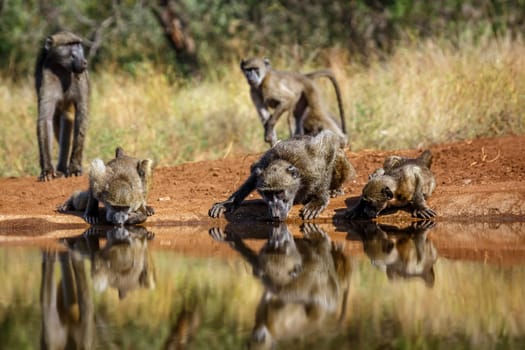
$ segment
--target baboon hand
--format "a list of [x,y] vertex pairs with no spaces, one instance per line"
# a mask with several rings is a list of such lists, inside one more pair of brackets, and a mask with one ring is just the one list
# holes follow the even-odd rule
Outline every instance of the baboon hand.
[[437,215],[435,211],[430,208],[426,207],[425,208],[417,209],[416,209],[412,212],[412,216],[424,219],[429,219],[434,217]]
[[318,217],[321,212],[326,208],[327,204],[321,204],[318,202],[308,202],[301,210],[301,215],[304,220],[314,219],[314,218]]
[[92,225],[97,224],[99,223],[99,219],[98,216],[91,215],[85,214],[84,214],[83,218],[84,216],[85,221]]
[[155,212],[154,208],[150,206],[145,206],[145,211],[147,216],[152,216]]
[[222,214],[226,213],[227,212],[231,212],[233,209],[233,204],[231,201],[227,200],[227,201],[215,203],[210,209],[208,215],[213,218],[217,218]]

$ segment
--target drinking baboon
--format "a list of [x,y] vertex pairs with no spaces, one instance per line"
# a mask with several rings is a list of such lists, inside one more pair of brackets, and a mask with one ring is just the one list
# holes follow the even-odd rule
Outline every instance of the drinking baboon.
[[436,212],[427,205],[426,201],[433,192],[436,186],[436,182],[433,174],[429,168],[432,161],[432,157],[430,151],[426,151],[419,157],[414,159],[395,156],[387,158],[385,162],[384,167],[377,170],[370,176],[369,180],[362,191],[362,195],[357,205],[348,211],[346,215],[350,219],[362,217],[369,218],[375,218],[384,210],[388,208],[398,208],[410,205],[412,208],[412,216],[415,217],[426,219],[436,216]]
[[[82,174],[82,162],[84,142],[87,130],[88,120],[88,109],[89,81],[87,69],[87,61],[84,56],[81,37],[69,32],[59,32],[46,38],[44,45],[37,58],[35,73],[35,84],[38,101],[38,111],[37,132],[41,173],[38,181],[48,181],[54,178],[73,175],[77,176]],[[59,143],[59,155],[56,170],[52,163],[52,150],[54,137]]]
[[[334,76],[330,71],[326,70],[304,74],[293,72],[272,70],[268,58],[251,58],[242,60],[240,66],[250,86],[250,94],[253,103],[265,128],[265,140],[273,146],[278,141],[275,130],[275,125],[282,114],[287,111],[292,113],[295,120],[295,131],[292,135],[315,135],[323,130],[330,130],[339,136],[346,145],[346,131],[343,105],[339,86]],[[341,128],[330,116],[312,79],[325,76],[329,78],[333,85],[336,93],[341,121]],[[272,108],[274,113],[269,113]]]
[[266,152],[251,168],[251,173],[245,183],[225,201],[214,204],[209,211],[209,216],[216,218],[223,213],[232,212],[238,208],[242,202],[253,190],[257,190],[267,204],[272,220],[285,221],[293,203],[300,203],[305,204],[300,213],[304,220],[316,218],[325,209],[329,202],[330,195],[342,192],[342,185],[346,180],[355,176],[355,170],[348,160],[342,148],[341,139],[330,131],[326,130],[313,137],[309,136],[303,136],[280,142]]
[[89,172],[89,191],[75,191],[68,200],[57,208],[58,212],[77,211],[84,211],[84,219],[91,224],[97,224],[99,220],[99,200],[104,204],[107,222],[120,225],[129,224],[137,224],[146,221],[147,217],[154,214],[154,209],[146,204],[147,196],[152,178],[152,160],[148,159],[142,160],[125,155],[122,147],[117,147],[114,158],[105,165],[102,160],[96,159],[92,162]]

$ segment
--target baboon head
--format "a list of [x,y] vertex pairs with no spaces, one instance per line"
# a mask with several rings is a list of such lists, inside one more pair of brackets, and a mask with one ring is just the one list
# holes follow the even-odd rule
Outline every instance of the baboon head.
[[389,186],[384,183],[382,176],[377,176],[370,179],[363,189],[362,194],[362,199],[365,204],[363,211],[365,215],[369,218],[374,218],[378,216],[380,212],[386,208],[388,204],[388,202],[394,198],[394,195],[392,191]]
[[44,49],[47,53],[46,57],[46,61],[52,65],[61,67],[70,72],[77,74],[83,73],[87,67],[87,60],[85,59],[82,44],[82,39],[74,34],[69,32],[60,32],[46,38]]
[[250,58],[241,60],[240,67],[244,74],[250,86],[257,88],[260,86],[270,67],[270,63],[269,59],[265,58]]
[[301,178],[298,169],[290,163],[281,159],[273,162],[264,169],[256,168],[257,181],[256,188],[267,204],[269,208],[271,218],[276,221],[285,221],[290,210],[294,202],[295,197],[301,185]]
[[272,288],[284,286],[296,279],[303,270],[303,260],[301,255],[297,248],[293,237],[285,224],[279,224],[279,227],[274,227],[271,237],[262,249],[258,257],[258,265],[254,272],[265,283]]

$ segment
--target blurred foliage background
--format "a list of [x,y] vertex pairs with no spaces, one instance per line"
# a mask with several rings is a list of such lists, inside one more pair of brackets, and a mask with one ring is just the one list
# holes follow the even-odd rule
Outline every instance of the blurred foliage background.
[[[5,126],[0,131],[0,176],[36,175],[39,171],[36,138],[36,97],[32,75],[37,53],[46,36],[60,29],[70,30],[84,37],[92,83],[90,123],[87,141],[86,162],[96,157],[110,158],[118,144],[139,156],[154,158],[159,166],[266,150],[261,125],[249,98],[248,87],[238,67],[241,58],[256,55],[269,57],[276,69],[306,71],[327,67],[334,71],[343,91],[351,149],[424,147],[432,143],[482,136],[494,136],[525,132],[525,47],[522,36],[525,29],[525,0],[434,0],[274,1],[183,0],[179,1],[114,0],[101,2],[89,0],[34,0],[20,1],[0,0],[0,118]],[[332,111],[336,111],[333,94],[328,84],[320,83]],[[286,122],[280,121],[280,137],[288,137]]]

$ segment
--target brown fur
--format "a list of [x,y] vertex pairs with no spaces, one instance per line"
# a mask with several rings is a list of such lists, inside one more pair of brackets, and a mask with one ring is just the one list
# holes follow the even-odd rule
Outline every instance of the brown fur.
[[307,223],[302,227],[304,238],[293,238],[285,223],[273,228],[268,241],[257,254],[247,246],[239,236],[230,233],[227,226],[225,235],[220,229],[215,228],[209,231],[214,239],[228,242],[236,250],[252,265],[254,275],[260,279],[265,289],[256,311],[255,322],[250,341],[250,348],[273,348],[279,340],[291,339],[306,335],[311,336],[315,332],[320,333],[328,328],[330,324],[336,325],[343,321],[346,314],[347,300],[352,269],[349,258],[345,255],[341,246],[332,242],[327,234],[315,224]]
[[[268,59],[251,58],[242,60],[240,66],[247,79],[250,86],[250,95],[265,128],[265,140],[273,146],[278,141],[275,131],[275,125],[280,117],[285,112],[292,112],[295,120],[295,131],[292,135],[315,135],[323,130],[330,130],[339,136],[346,143],[344,111],[339,86],[333,74],[327,70],[303,74],[295,72],[276,71],[271,68]],[[341,128],[336,124],[329,114],[312,79],[325,76],[330,79],[336,92],[341,120]],[[273,113],[270,113],[269,109],[273,109]]]
[[341,186],[346,180],[355,176],[355,171],[343,152],[340,137],[329,131],[325,131],[314,137],[308,136],[299,137],[280,142],[264,154],[252,167],[250,176],[240,188],[225,201],[214,204],[209,211],[209,216],[217,218],[223,213],[232,212],[240,206],[245,197],[255,190],[259,192],[269,207],[272,220],[285,221],[293,203],[300,203],[305,204],[300,214],[305,219],[312,219],[318,216],[328,204],[330,195],[342,191]]
[[77,191],[63,204],[56,209],[60,212],[73,211],[84,211],[84,218],[88,223],[95,224],[99,222],[98,205],[100,201],[104,204],[107,222],[120,225],[141,223],[154,213],[153,208],[146,205],[147,196],[152,176],[152,160],[141,160],[125,155],[123,149],[118,146],[115,157],[105,165],[101,159],[95,159],[92,163],[89,174],[89,190],[83,192]]
[[364,251],[374,265],[385,273],[390,280],[419,278],[423,280],[428,287],[433,287],[435,279],[434,265],[438,257],[437,251],[431,240],[427,237],[428,231],[436,225],[432,221],[427,220],[413,223],[406,227],[398,227],[386,225],[382,225],[370,222],[354,228],[363,241]]
[[[87,62],[83,54],[82,39],[74,34],[67,32],[59,32],[47,38],[37,60],[35,72],[35,84],[38,100],[38,112],[37,133],[39,149],[41,173],[38,181],[48,181],[54,178],[82,174],[82,161],[85,136],[87,132],[88,118],[89,79],[87,69]],[[53,134],[59,144],[59,156],[56,170],[52,163]]]
[[361,198],[358,204],[348,212],[347,216],[351,219],[361,217],[373,218],[378,216],[382,211],[388,208],[397,208],[409,205],[412,207],[412,216],[426,219],[436,216],[435,211],[428,207],[425,200],[430,197],[436,186],[436,181],[429,167],[431,165],[432,157],[430,151],[425,151],[421,156],[415,159],[405,158],[396,156],[387,158],[383,171],[376,170],[370,177],[368,182],[363,189]]

